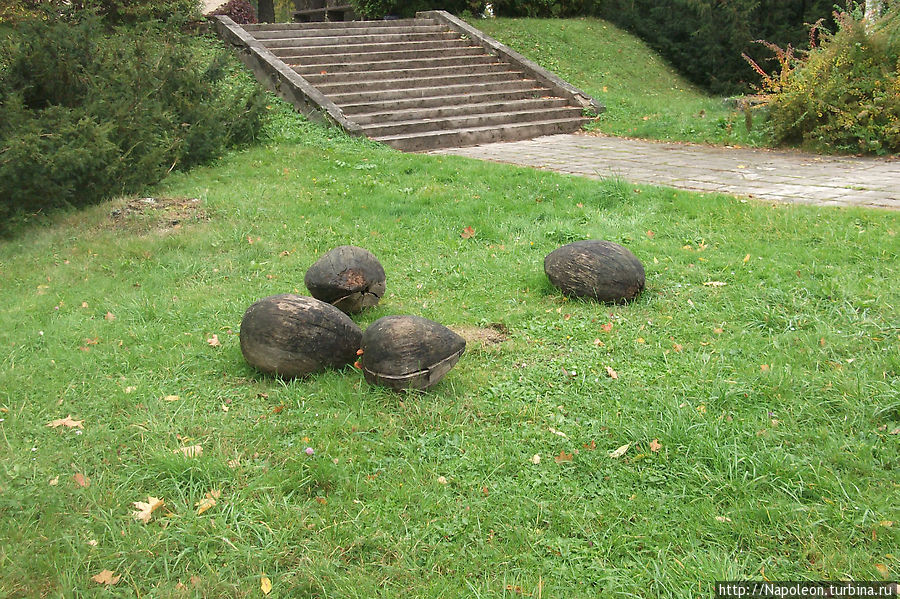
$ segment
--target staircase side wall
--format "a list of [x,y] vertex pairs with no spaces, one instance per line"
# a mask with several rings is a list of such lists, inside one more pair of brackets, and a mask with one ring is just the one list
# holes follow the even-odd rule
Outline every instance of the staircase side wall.
[[237,48],[239,57],[244,64],[253,71],[259,81],[272,91],[291,104],[300,112],[313,120],[337,125],[352,135],[363,135],[359,125],[347,119],[340,108],[320,92],[316,88],[288,66],[227,16],[217,15],[214,22],[218,35],[224,40]]
[[423,11],[416,14],[417,18],[423,18],[432,19],[467,37],[485,48],[488,52],[509,62],[528,75],[557,93],[561,97],[570,99],[575,105],[595,112],[599,114],[606,110],[604,105],[585,92],[565,81],[556,75],[533,62],[498,41],[447,12],[437,10],[435,11]]

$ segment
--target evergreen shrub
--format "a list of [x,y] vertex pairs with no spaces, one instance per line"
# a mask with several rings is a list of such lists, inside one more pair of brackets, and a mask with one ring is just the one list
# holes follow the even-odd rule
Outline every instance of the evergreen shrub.
[[218,157],[229,147],[253,140],[262,124],[265,97],[260,89],[227,52],[211,50],[209,43],[160,27],[144,25],[108,32],[97,18],[89,17],[73,23],[56,20],[30,20],[19,24],[12,34],[0,41],[0,173],[0,219],[62,207],[87,205],[120,193],[134,192],[161,179],[173,169],[185,169]]

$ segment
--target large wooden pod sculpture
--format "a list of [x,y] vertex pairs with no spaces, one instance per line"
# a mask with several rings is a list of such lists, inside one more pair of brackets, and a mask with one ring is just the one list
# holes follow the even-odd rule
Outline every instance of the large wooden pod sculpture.
[[544,269],[551,283],[567,295],[590,298],[603,302],[623,302],[633,299],[645,287],[645,273],[641,262],[627,249],[620,245],[608,241],[586,240],[565,245],[547,255],[544,262]]
[[427,389],[437,384],[448,371],[457,363],[465,348],[466,343],[464,339],[443,325],[421,317],[408,315],[383,317],[367,328],[363,335],[361,364],[366,380],[371,384],[384,386],[395,390],[408,389]]
[[353,361],[360,346],[362,333],[359,327],[345,314],[333,306],[313,298],[289,294],[283,294],[264,298],[251,305],[244,314],[240,330],[240,344],[243,355],[247,362],[262,371],[291,378],[310,374],[330,367],[339,368]]
[[307,270],[304,281],[312,296],[320,300],[331,304],[348,314],[356,313],[377,304],[385,291],[386,276],[383,267],[373,254],[363,248],[352,246],[339,246],[326,253]]

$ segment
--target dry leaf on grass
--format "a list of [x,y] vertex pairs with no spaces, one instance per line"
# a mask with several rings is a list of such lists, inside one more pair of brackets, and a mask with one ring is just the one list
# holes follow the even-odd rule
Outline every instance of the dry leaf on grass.
[[730,523],[733,521],[729,518],[724,516],[716,516],[715,518],[718,522],[725,523]]
[[72,420],[71,415],[67,415],[67,417],[61,419],[57,419],[47,423],[46,427],[57,428],[63,426],[70,428],[78,428],[83,429],[83,420]]
[[609,453],[609,457],[614,459],[622,457],[626,453],[630,447],[630,443],[623,445]]
[[876,563],[875,568],[884,579],[888,579],[890,576],[890,571],[886,565],[880,563]]
[[221,344],[218,338],[217,334],[213,334],[207,341],[208,344],[213,347],[217,347],[221,345]]
[[573,459],[573,453],[567,453],[563,450],[561,450],[559,455],[554,456],[554,461],[558,464],[565,462],[571,462]]
[[114,571],[105,569],[97,574],[91,577],[92,580],[100,584],[103,584],[108,586],[115,585],[120,579],[122,575],[115,575]]
[[723,287],[727,285],[727,283],[720,281],[708,281],[703,283],[704,286],[713,287]]
[[164,397],[161,400],[169,402],[178,401],[181,399],[180,396],[174,395],[168,395]]
[[81,473],[76,473],[73,477],[76,484],[81,487],[86,488],[90,486],[90,480]]
[[653,452],[657,452],[661,449],[662,445],[659,443],[658,439],[655,439],[650,442],[649,446],[651,451]]
[[530,460],[531,462],[532,463],[536,465],[540,464],[541,458],[539,454],[534,454]]
[[194,505],[198,508],[197,515],[202,515],[206,511],[216,505],[216,500],[221,496],[221,491],[215,490],[206,493],[205,497]]
[[263,575],[261,578],[260,585],[261,590],[264,595],[268,595],[272,589],[272,585],[271,581],[267,576]]
[[606,371],[609,377],[613,379],[617,379],[619,378],[617,372],[612,368],[608,366],[606,366]]
[[141,521],[145,523],[149,523],[153,512],[164,505],[164,500],[156,497],[148,496],[148,502],[133,502],[134,507],[138,509],[133,512],[133,517],[137,520]]
[[475,233],[475,230],[470,226],[466,226],[462,231],[460,235],[463,239],[468,239],[474,237]]
[[104,317],[106,321],[112,321],[116,318],[114,314],[108,311]]
[[201,457],[203,452],[201,445],[194,445],[192,446],[182,447],[174,450],[173,453],[177,454],[181,454],[186,457],[192,458],[197,457]]

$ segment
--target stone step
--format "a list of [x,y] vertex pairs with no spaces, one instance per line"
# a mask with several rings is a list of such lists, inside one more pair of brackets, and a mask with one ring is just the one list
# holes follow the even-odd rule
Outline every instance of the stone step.
[[241,26],[244,30],[253,34],[259,31],[298,30],[325,29],[339,30],[363,26],[367,28],[399,28],[411,26],[436,26],[437,22],[431,19],[399,19],[395,20],[371,21],[346,21],[299,23],[269,23],[247,24]]
[[364,102],[373,102],[414,98],[422,98],[446,95],[466,95],[483,92],[510,92],[536,90],[539,84],[532,80],[512,80],[492,83],[463,84],[392,90],[384,90],[365,92],[354,92],[335,94],[326,94],[336,105],[353,104]]
[[453,130],[382,136],[374,139],[402,151],[424,151],[446,147],[461,147],[503,141],[512,141],[562,133],[570,133],[578,130],[585,121],[582,117],[577,119],[561,119],[512,124],[498,127],[494,126],[478,127]]
[[[431,87],[438,88],[454,85],[472,85],[492,83],[503,83],[521,81],[524,74],[518,72],[508,71],[468,74],[441,75],[426,77],[407,77],[396,79],[386,79],[370,81],[327,83],[320,83],[315,86],[327,96],[348,93],[379,92],[387,90],[397,91]],[[536,82],[532,83],[537,86]]]
[[322,70],[329,74],[347,74],[352,77],[378,71],[441,68],[466,68],[482,65],[501,65],[495,56],[480,54],[470,54],[458,56],[441,56],[430,58],[372,61],[362,58],[362,62],[330,62],[318,64],[298,64],[295,60],[287,59],[286,63],[295,71],[303,76],[321,74]]
[[428,108],[409,108],[404,110],[364,112],[353,114],[353,121],[363,126],[371,124],[379,124],[410,120],[439,119],[441,118],[512,111],[552,110],[569,106],[567,100],[560,98],[527,98],[525,99],[448,105]]
[[372,35],[347,35],[315,36],[268,38],[258,40],[269,49],[278,48],[307,48],[321,46],[330,46],[334,47],[347,46],[351,47],[378,44],[386,44],[395,45],[401,48],[414,46],[404,46],[404,43],[412,42],[425,43],[437,43],[447,41],[461,41],[459,35],[448,31],[433,33],[388,33]]
[[[291,49],[272,49],[273,54],[291,64],[315,65],[345,61],[352,63],[367,62],[393,61],[406,59],[413,60],[448,57],[473,56],[484,56],[484,50],[480,47],[472,46],[470,47],[458,47],[428,50],[409,51],[405,50],[388,50],[376,52],[361,52],[355,51],[345,54],[330,53],[312,54],[301,51],[297,52]],[[341,49],[347,51],[346,47]]]
[[480,46],[472,46],[469,42],[458,39],[451,40],[432,40],[421,42],[403,42],[379,44],[378,43],[348,44],[340,43],[329,46],[297,46],[295,40],[289,40],[292,45],[282,46],[274,46],[269,48],[275,56],[281,57],[292,56],[318,56],[332,54],[375,54],[388,52],[397,54],[401,56],[413,54],[417,52],[442,52],[447,50],[464,49],[472,48],[476,53],[481,54],[485,50]]
[[[301,73],[305,79],[316,86],[341,83],[357,83],[426,77],[453,76],[478,76],[489,73],[514,72],[521,76],[517,71],[510,71],[510,65],[498,62],[495,63],[479,64],[447,67],[405,68],[356,72],[332,73],[323,68],[318,71],[310,69],[310,73]],[[299,73],[299,69],[293,68]]]
[[561,107],[563,108],[509,111],[430,119],[408,120],[389,123],[374,123],[362,126],[363,131],[368,137],[381,138],[388,136],[406,135],[418,133],[502,126],[513,124],[517,124],[552,121],[561,121],[567,119],[581,120],[581,109],[574,107]]
[[260,30],[251,32],[253,37],[261,41],[271,39],[296,38],[327,37],[338,35],[385,35],[408,34],[422,34],[447,32],[446,28],[439,25],[418,25],[398,27],[373,27],[360,24],[354,27],[347,27],[340,29],[330,28],[308,27],[305,23],[303,27]]
[[416,97],[374,101],[363,98],[338,104],[345,115],[352,120],[356,114],[366,114],[380,112],[396,112],[410,110],[436,108],[448,108],[471,104],[494,102],[513,101],[528,99],[544,99],[550,96],[549,90],[543,88],[514,91],[491,91],[476,93],[463,93],[438,95],[427,97]]

